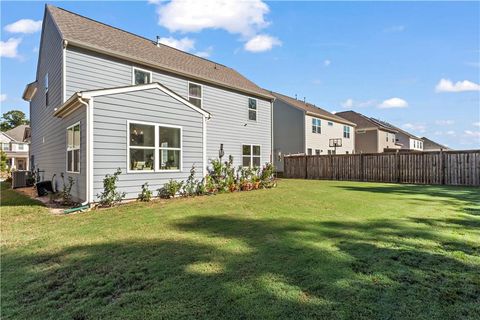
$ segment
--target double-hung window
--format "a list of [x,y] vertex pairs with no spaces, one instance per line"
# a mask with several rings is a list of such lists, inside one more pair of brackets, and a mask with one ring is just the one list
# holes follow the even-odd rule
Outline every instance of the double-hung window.
[[133,83],[134,85],[147,84],[152,82],[152,72],[150,71],[134,67],[133,70]]
[[9,151],[10,149],[9,143],[2,143],[2,150],[5,151]]
[[350,137],[350,127],[348,126],[343,126],[343,137],[349,139]]
[[243,159],[242,163],[244,167],[260,167],[261,161],[261,147],[258,145],[243,145],[242,148],[242,153]]
[[257,100],[252,98],[249,98],[248,101],[248,119],[254,121],[258,120],[257,119]]
[[328,122],[328,126],[333,126],[333,122]]
[[67,172],[74,173],[80,173],[80,123],[77,123],[67,128],[67,153],[66,157],[67,161]]
[[188,100],[194,105],[200,108],[202,108],[202,89],[203,89],[201,85],[195,83],[189,82],[188,85]]
[[312,133],[316,133],[320,134],[321,132],[321,120],[316,118],[312,118]]
[[128,149],[129,162],[128,167],[130,171],[148,172],[172,170],[181,170],[181,128],[166,126],[158,124],[135,123],[131,122],[128,125],[128,131],[129,142]]
[[19,150],[23,151],[24,149],[24,145],[25,144],[22,143],[18,144],[18,150]]

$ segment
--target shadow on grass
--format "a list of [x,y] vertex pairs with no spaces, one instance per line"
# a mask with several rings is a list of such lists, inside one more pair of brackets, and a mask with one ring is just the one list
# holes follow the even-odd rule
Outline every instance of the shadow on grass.
[[[227,217],[200,216],[178,222],[175,226],[183,237],[173,240],[157,240],[105,243],[71,247],[55,253],[29,254],[22,251],[4,251],[2,259],[2,309],[5,317],[89,319],[94,318],[178,318],[239,319],[254,318],[287,319],[317,318],[332,319],[344,318],[367,319],[432,319],[448,318],[475,319],[480,315],[480,271],[475,263],[465,263],[452,257],[446,252],[433,251],[419,244],[411,245],[410,240],[441,238],[437,235],[431,234],[427,227],[414,229],[388,220],[363,223],[323,223],[313,224],[268,220],[257,220]],[[196,240],[185,240],[187,234]]]

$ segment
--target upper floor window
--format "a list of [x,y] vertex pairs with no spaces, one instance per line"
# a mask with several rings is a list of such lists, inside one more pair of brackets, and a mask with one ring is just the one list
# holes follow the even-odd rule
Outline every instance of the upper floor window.
[[248,101],[248,119],[254,121],[258,120],[257,119],[257,100],[252,98],[249,98]]
[[9,143],[2,143],[2,150],[5,151],[9,151],[10,149],[10,147]]
[[133,70],[133,84],[136,85],[143,84],[147,84],[152,82],[152,72],[150,71],[134,67]]
[[242,156],[243,160],[242,163],[244,167],[260,167],[261,161],[261,147],[258,145],[243,145],[242,148]]
[[312,133],[321,133],[321,120],[316,118],[312,118]]
[[188,96],[188,100],[194,105],[200,108],[202,108],[202,86],[198,84],[190,82],[189,81]]
[[67,128],[67,157],[66,155],[67,161],[67,172],[76,173],[80,173],[80,123],[77,123]]
[[20,143],[19,145],[18,143],[18,150],[24,150],[24,144]]
[[328,122],[328,126],[333,126],[333,122]]
[[350,137],[350,127],[348,126],[344,126],[343,129],[343,137],[349,139]]
[[44,78],[44,82],[45,98],[45,106],[48,107],[49,103],[49,77],[47,72]]

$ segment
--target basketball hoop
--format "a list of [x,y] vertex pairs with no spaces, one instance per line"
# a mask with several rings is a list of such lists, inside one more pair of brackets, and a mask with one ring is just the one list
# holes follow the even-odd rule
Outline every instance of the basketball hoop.
[[334,149],[334,154],[336,154],[336,148],[338,147],[342,147],[342,139],[340,138],[336,138],[332,139],[329,139],[329,147],[333,147]]

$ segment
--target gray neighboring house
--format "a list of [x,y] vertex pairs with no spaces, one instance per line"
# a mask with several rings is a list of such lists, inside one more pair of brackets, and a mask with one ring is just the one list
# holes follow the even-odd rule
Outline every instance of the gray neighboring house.
[[429,139],[426,137],[422,137],[423,143],[423,150],[426,151],[452,151],[453,149]]
[[373,118],[370,119],[377,122],[385,126],[393,129],[397,131],[396,136],[396,142],[400,147],[402,151],[423,151],[423,142],[422,138],[416,136],[406,131],[387,122]]
[[352,122],[356,124],[355,135],[355,147],[356,153],[380,153],[400,150],[401,146],[396,139],[396,135],[398,131],[387,125],[374,119],[353,111],[337,112],[336,115]]
[[27,125],[21,125],[14,128],[4,132],[0,132],[0,140],[1,150],[6,153],[7,161],[7,166],[9,170],[29,170],[29,154],[30,132],[30,127]]
[[32,134],[31,149],[31,165],[42,171],[43,178],[48,181],[56,173],[55,186],[61,187],[60,172],[73,177],[75,182],[72,194],[79,201],[94,202],[101,191],[103,177],[119,168],[123,171],[118,184],[120,191],[127,192],[127,198],[136,198],[143,183],[147,181],[153,191],[170,179],[186,180],[192,165],[196,166],[199,180],[205,173],[210,160],[217,158],[221,144],[226,155],[232,155],[236,166],[260,165],[271,160],[272,148],[272,110],[273,96],[231,68],[181,51],[48,4],[44,14],[36,80],[25,87],[24,99],[30,102],[30,110]]
[[[354,134],[355,124],[347,120],[314,105],[276,92],[271,92],[275,99],[273,107],[274,157],[274,164],[278,172],[283,172],[283,157],[287,154],[295,154],[300,153],[312,155],[339,154],[355,153],[355,136]],[[342,146],[335,148],[330,146],[330,139],[342,139]]]

